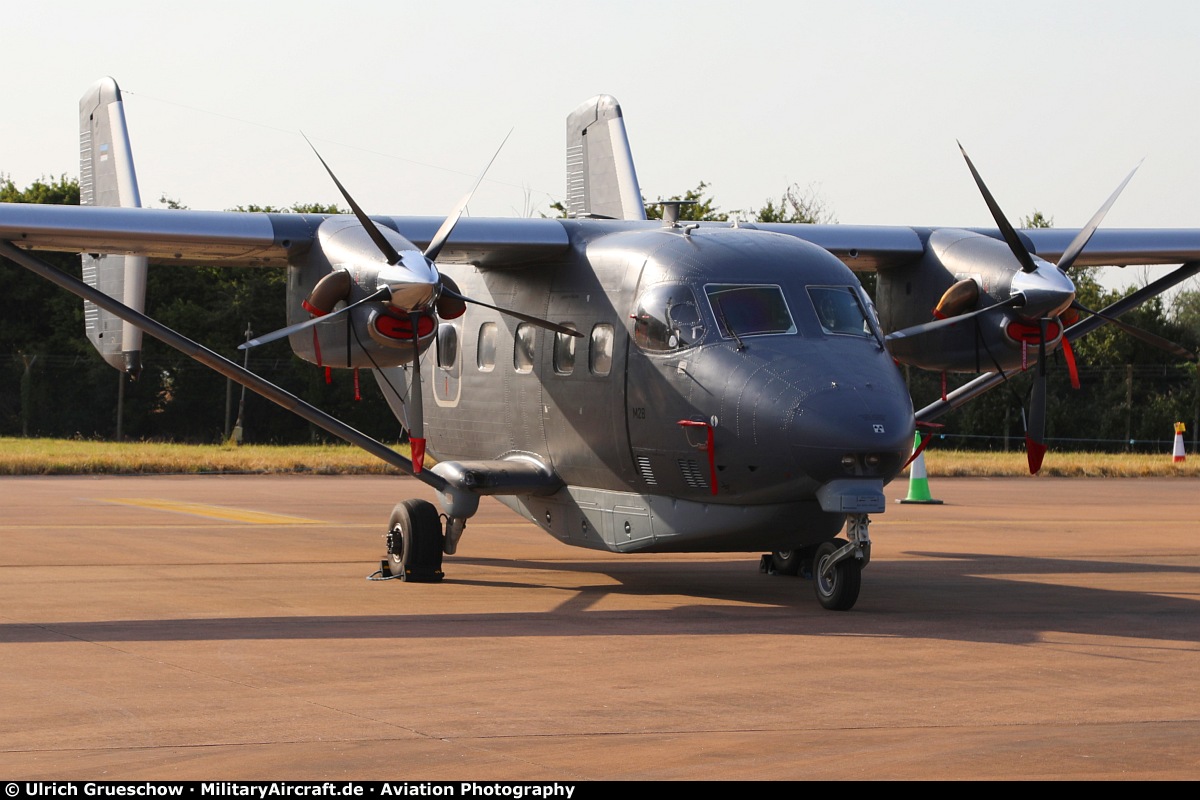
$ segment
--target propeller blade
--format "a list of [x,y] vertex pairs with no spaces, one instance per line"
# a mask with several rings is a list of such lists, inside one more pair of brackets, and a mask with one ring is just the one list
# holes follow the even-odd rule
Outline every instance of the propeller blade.
[[966,321],[985,313],[1003,309],[1021,307],[1025,302],[1025,297],[1021,294],[1016,294],[1001,302],[970,312],[913,326],[890,333],[885,337],[885,341],[912,337],[922,335]]
[[1064,252],[1058,263],[1059,270],[1067,271],[1082,251],[1117,198],[1140,167],[1142,162],[1138,163],[1097,212],[1093,216],[1081,231],[1076,236]]
[[315,316],[308,320],[268,333],[239,345],[238,350],[245,350],[273,342],[295,333],[335,318],[365,303],[380,300],[386,300],[390,295],[390,291],[387,287],[383,287],[374,293],[354,303],[346,305],[341,309],[322,316]]
[[1061,347],[1068,369],[1072,388],[1077,390],[1081,388],[1076,360],[1070,340],[1064,335],[1061,340]]
[[1197,354],[1171,341],[1102,313],[1091,310],[1076,301],[1071,306],[1104,320],[1132,336],[1152,346],[1192,362],[1197,362],[1200,358]]
[[473,187],[460,201],[444,221],[432,239],[424,252],[425,257],[431,261],[435,261],[445,243],[448,239],[466,207],[507,140],[511,136],[512,128],[501,143],[501,144],[478,177]]
[[400,255],[386,238],[379,228],[366,214],[360,206],[356,203],[308,138],[301,133],[330,176],[355,215],[374,243],[384,256],[389,265],[394,265],[401,260]]
[[1015,230],[1005,217],[962,145],[958,142],[962,154],[972,174],[999,229],[1010,249],[1020,264],[1023,272],[1030,273],[1037,271],[1031,256],[1017,235]]
[[409,314],[413,335],[414,354],[410,387],[406,416],[409,428],[410,452],[414,475],[418,475],[423,471],[426,442],[423,429],[423,407],[421,365],[421,355],[419,351],[419,314]]
[[1033,384],[1030,402],[1030,408],[1026,436],[1027,457],[1030,473],[1035,474],[1039,471],[1047,448],[1044,441],[1047,389],[1047,377],[1045,361],[1046,353],[1045,344],[1047,320],[1043,317],[1039,322],[1041,334],[1039,344],[1039,355],[1038,370]]
[[571,328],[551,322],[541,318],[497,306],[478,300],[474,299],[450,289],[448,285],[443,284],[442,290],[443,294],[447,294],[451,297],[498,311],[504,314],[555,332],[582,338],[585,335]]

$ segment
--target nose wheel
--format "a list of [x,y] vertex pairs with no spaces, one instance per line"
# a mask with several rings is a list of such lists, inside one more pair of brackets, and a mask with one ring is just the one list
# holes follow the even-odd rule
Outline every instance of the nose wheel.
[[760,571],[768,574],[779,575],[802,576],[813,580],[816,597],[823,607],[830,610],[849,610],[856,604],[861,588],[861,571],[870,562],[871,544],[868,530],[870,522],[868,514],[848,514],[846,520],[846,538],[834,538],[822,543],[763,555],[760,561]]
[[859,544],[836,538],[819,545],[813,558],[813,570],[814,588],[817,599],[824,608],[831,610],[849,610],[856,602],[860,593],[862,562],[859,555]]

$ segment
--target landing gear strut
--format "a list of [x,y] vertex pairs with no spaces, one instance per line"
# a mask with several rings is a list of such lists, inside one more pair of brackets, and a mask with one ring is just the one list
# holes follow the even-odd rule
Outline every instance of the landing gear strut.
[[383,562],[381,571],[395,578],[410,582],[439,582],[445,577],[441,568],[444,542],[441,520],[435,505],[423,500],[410,499],[396,505],[390,518],[387,537],[387,554]]
[[849,610],[857,601],[861,586],[861,571],[870,561],[869,517],[865,514],[852,514],[847,517],[846,532],[849,540],[835,538],[819,545],[813,559],[814,590],[818,600],[824,608],[832,610]]
[[832,610],[849,610],[856,603],[861,587],[861,571],[870,561],[871,543],[868,531],[870,521],[867,514],[849,514],[846,523],[846,538],[834,538],[817,545],[810,545],[764,555],[760,561],[760,571],[769,574],[800,576],[813,579],[816,596],[823,607]]

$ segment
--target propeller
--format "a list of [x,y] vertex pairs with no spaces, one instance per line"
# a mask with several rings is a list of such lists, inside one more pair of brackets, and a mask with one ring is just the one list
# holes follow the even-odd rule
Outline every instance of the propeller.
[[[1039,472],[1046,450],[1045,431],[1047,389],[1046,368],[1046,341],[1049,323],[1057,322],[1061,329],[1066,327],[1061,316],[1070,309],[1089,311],[1075,300],[1074,285],[1065,273],[1074,264],[1114,203],[1141,165],[1135,166],[1088,222],[1073,238],[1056,265],[1034,257],[1024,246],[959,141],[960,151],[1006,243],[1021,267],[1022,275],[1015,275],[1012,282],[1013,291],[1024,293],[1029,307],[1038,311],[1038,368],[1031,390],[1026,428],[1027,457],[1031,474]],[[955,284],[946,292],[934,313],[952,313],[953,309],[970,307],[968,287]],[[1174,352],[1189,352],[1174,344],[1110,318],[1108,321],[1147,342],[1149,336],[1158,341],[1151,343]],[[1066,336],[1061,336],[1061,345],[1074,388],[1079,388],[1078,371],[1073,351]],[[928,324],[933,326],[981,312],[977,311]]]
[[1200,360],[1196,353],[1178,344],[1120,320],[1101,312],[1094,311],[1076,301],[1072,303],[1072,308],[1100,318],[1132,336],[1151,346],[1163,350],[1176,356],[1194,363]]
[[1047,324],[1050,320],[1042,317],[1039,321],[1039,355],[1036,375],[1031,392],[1026,430],[1026,445],[1027,457],[1030,474],[1035,474],[1040,470],[1047,448],[1044,434],[1045,428],[1047,388],[1046,351]]
[[389,299],[391,295],[391,290],[385,286],[368,296],[354,303],[347,305],[336,311],[312,317],[311,319],[271,332],[250,340],[238,346],[238,350],[244,350],[270,343],[340,316],[353,309],[370,302]]
[[[447,320],[463,315],[467,303],[479,305],[560,334],[582,337],[582,333],[542,318],[493,305],[464,295],[454,281],[438,271],[435,261],[452,234],[475,192],[511,134],[511,129],[471,188],[445,219],[423,251],[419,251],[395,232],[382,229],[357,203],[309,139],[305,139],[349,206],[354,217],[387,264],[381,266],[371,258],[353,274],[374,276],[376,289],[353,303],[348,302],[355,282],[349,269],[336,270],[320,280],[302,304],[314,317],[264,335],[239,346],[244,349],[272,342],[342,315],[367,303],[384,302],[396,313],[407,315],[411,325],[414,352],[407,415],[414,474],[423,471],[425,441],[423,430],[423,416],[419,321],[424,314]],[[340,302],[347,303],[342,309],[331,311]]]

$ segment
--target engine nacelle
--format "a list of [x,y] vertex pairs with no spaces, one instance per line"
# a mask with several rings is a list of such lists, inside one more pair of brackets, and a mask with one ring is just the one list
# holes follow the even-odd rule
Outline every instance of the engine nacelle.
[[[296,356],[319,366],[343,368],[380,368],[401,366],[412,362],[415,354],[423,352],[435,338],[436,319],[429,312],[418,316],[418,342],[414,343],[410,318],[383,301],[366,303],[330,321],[289,335],[289,342]],[[314,247],[304,265],[288,267],[287,315],[290,326],[367,297],[371,289],[340,268],[332,266],[318,247]]]
[[[928,370],[972,373],[993,370],[998,366],[1007,372],[1036,363],[1041,332],[1038,320],[1027,318],[1026,309],[1001,306],[953,323],[954,317],[1006,302],[1013,296],[1015,275],[1022,275],[1020,265],[1003,241],[966,230],[938,229],[930,234],[925,255],[918,263],[880,271],[877,300],[883,328],[889,332],[920,326],[940,317],[951,321],[937,329],[888,341],[888,348],[897,361]],[[1061,339],[1062,327],[1051,320],[1046,329],[1047,350],[1056,347]]]

